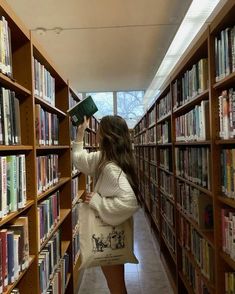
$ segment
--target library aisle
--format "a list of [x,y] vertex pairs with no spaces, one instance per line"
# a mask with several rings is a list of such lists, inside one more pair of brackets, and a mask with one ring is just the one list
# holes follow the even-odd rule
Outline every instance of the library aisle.
[[[164,294],[173,294],[170,284],[161,262],[158,249],[150,231],[150,227],[142,208],[135,215],[134,223],[135,231],[135,253],[139,261],[139,265],[131,264],[127,264],[125,267],[125,276],[128,294],[157,294],[155,293]],[[81,285],[78,294],[109,294],[109,291],[101,269],[99,268],[90,268],[85,271]]]

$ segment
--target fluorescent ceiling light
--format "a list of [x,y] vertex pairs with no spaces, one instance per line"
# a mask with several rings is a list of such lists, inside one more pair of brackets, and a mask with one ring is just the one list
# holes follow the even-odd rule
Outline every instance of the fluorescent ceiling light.
[[143,99],[145,110],[148,108],[160,92],[160,88],[169,76],[170,72],[174,67],[189,45],[195,37],[202,27],[217,5],[221,0],[193,0],[170,46],[154,78],[149,87],[146,91]]

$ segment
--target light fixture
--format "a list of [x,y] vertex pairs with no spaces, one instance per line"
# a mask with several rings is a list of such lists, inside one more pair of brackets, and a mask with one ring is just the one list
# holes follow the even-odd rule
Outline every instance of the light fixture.
[[160,88],[170,75],[171,71],[177,63],[180,58],[184,53],[189,45],[195,37],[200,30],[219,2],[224,0],[193,0],[178,30],[167,52],[160,65],[154,78],[145,93],[143,100],[145,111],[151,104],[156,99],[160,92]]
[[37,34],[42,36],[46,34],[47,29],[42,27],[39,27],[35,29],[35,30]]

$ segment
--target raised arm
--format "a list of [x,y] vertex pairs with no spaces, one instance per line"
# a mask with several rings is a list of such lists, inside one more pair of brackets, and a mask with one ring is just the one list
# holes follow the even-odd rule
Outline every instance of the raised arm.
[[77,136],[75,142],[73,143],[72,150],[73,162],[76,167],[82,172],[90,175],[94,174],[99,160],[100,158],[100,152],[94,152],[88,153],[87,150],[83,149],[83,141],[85,129],[88,127],[89,123],[89,119],[87,119],[84,116],[84,120],[83,124],[79,125],[77,129]]

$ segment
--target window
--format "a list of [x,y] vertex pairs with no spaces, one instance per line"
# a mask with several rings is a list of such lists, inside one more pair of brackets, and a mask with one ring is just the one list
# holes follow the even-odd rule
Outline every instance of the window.
[[96,105],[97,105],[98,111],[99,112],[95,113],[95,117],[100,120],[103,116],[108,115],[113,115],[113,92],[99,92],[97,93],[86,93],[86,97],[87,96],[91,95]]
[[134,126],[144,113],[144,108],[143,101],[144,91],[132,91],[126,92],[122,91],[124,92],[117,92],[117,114],[121,116],[125,119],[127,123],[129,128],[133,128]]

